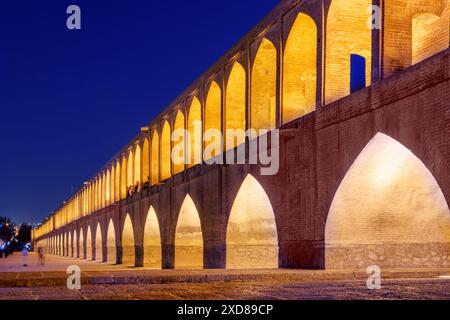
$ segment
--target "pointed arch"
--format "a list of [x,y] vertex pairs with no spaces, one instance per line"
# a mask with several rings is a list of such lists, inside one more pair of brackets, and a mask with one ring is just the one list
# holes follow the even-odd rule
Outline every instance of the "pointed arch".
[[175,239],[175,268],[203,268],[203,237],[199,215],[196,207],[191,197],[187,195],[181,207],[178,218]]
[[171,168],[171,163],[172,165],[171,156],[171,128],[169,122],[165,120],[163,127],[161,135],[161,161],[161,180],[163,181],[168,179],[172,177]]
[[183,112],[180,110],[178,110],[175,120],[174,129],[172,136],[174,147],[172,156],[173,162],[173,170],[175,175],[184,171],[185,167],[185,138],[186,140],[185,133],[185,118]]
[[109,168],[106,171],[105,190],[105,206],[106,206],[110,205],[111,201],[111,172]]
[[127,214],[124,224],[122,235],[122,247],[123,253],[122,260],[122,264],[126,266],[135,266],[135,251],[134,230],[132,222],[129,214]]
[[141,183],[141,149],[139,144],[136,144],[135,148],[134,157],[134,177],[133,184],[131,185],[136,185]]
[[147,267],[157,268],[160,269],[162,265],[162,253],[161,242],[160,229],[158,219],[155,211],[153,207],[150,207],[146,220],[145,224],[144,233],[144,266]]
[[99,262],[102,262],[103,260],[103,250],[102,235],[101,226],[99,222],[98,222],[96,227],[95,240],[95,260]]
[[110,198],[110,204],[114,204],[115,202],[116,194],[115,196],[116,178],[115,166],[114,163],[111,167],[110,172],[110,192],[109,190]]
[[143,183],[144,183],[150,182],[150,152],[149,139],[145,138],[143,143],[142,168],[142,173]]
[[134,165],[134,154],[133,150],[129,150],[127,162],[127,187],[130,187],[134,185],[133,169]]
[[92,260],[93,258],[93,247],[92,236],[92,232],[90,226],[88,226],[86,237],[86,259],[88,260]]
[[372,15],[370,8],[372,8],[372,0],[333,0],[329,9],[327,19],[326,58],[325,95],[326,105],[350,94],[350,59],[352,54],[358,55],[365,58],[366,87],[371,84],[372,32],[368,25]]
[[121,165],[119,160],[118,159],[116,163],[115,176],[115,184],[114,188],[115,188],[114,192],[115,198],[115,202],[116,202],[120,201],[121,195],[121,180],[120,182],[121,176]]
[[188,160],[189,168],[194,167],[202,162],[202,146],[203,142],[202,127],[202,121],[201,104],[198,98],[194,97],[192,101],[189,109],[188,120],[188,126],[189,138],[188,145],[189,155]]
[[107,262],[110,263],[115,264],[117,263],[117,259],[116,252],[117,251],[116,246],[116,236],[114,224],[112,219],[110,219],[108,227],[107,236]]
[[125,199],[127,196],[127,170],[128,166],[127,161],[127,157],[125,156],[122,157],[121,172],[121,199]]
[[152,138],[151,159],[151,181],[152,185],[155,185],[159,183],[159,135],[157,130],[154,130],[153,133]]
[[[236,62],[233,65],[227,84],[226,90],[225,107],[225,126],[226,130],[241,130],[243,133],[246,129],[246,73],[242,65]],[[226,146],[226,151],[230,150],[245,142],[245,135],[228,136],[225,132]]]
[[386,135],[378,133],[362,151],[348,171],[336,193],[330,208],[326,224],[325,236],[326,246],[326,267],[330,269],[363,268],[372,265],[388,268],[433,267],[441,267],[447,264],[450,251],[450,211],[443,194],[432,174],[413,153],[397,141]]
[[[205,114],[204,131],[206,132],[209,130],[216,130],[222,133],[222,91],[220,87],[215,80],[213,81],[210,86],[207,96],[205,106]],[[222,144],[222,141],[218,142],[214,141],[205,141],[204,149],[207,150],[208,146],[212,144],[216,145],[218,143]],[[212,154],[207,158],[204,159],[205,161],[214,158],[220,154],[217,150],[213,150]]]
[[251,83],[251,119],[250,117],[251,128],[256,130],[265,129],[272,129],[276,127],[276,112],[277,74],[277,50],[273,43],[264,37],[260,45],[256,55],[252,70]]
[[297,17],[291,29],[286,42],[284,54],[283,83],[283,106],[282,110],[283,118],[283,123],[287,123],[295,119],[314,111],[316,106],[317,92],[317,27],[313,19],[306,14],[300,13]]

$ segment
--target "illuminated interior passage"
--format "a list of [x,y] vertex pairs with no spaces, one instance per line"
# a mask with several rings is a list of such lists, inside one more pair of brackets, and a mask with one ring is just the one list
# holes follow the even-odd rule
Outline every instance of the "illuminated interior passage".
[[105,205],[110,205],[111,203],[111,172],[108,168],[106,175],[105,186]]
[[96,228],[95,245],[95,260],[101,262],[103,261],[103,253],[102,236],[100,223],[98,223]]
[[134,177],[133,168],[134,158],[134,154],[132,150],[130,150],[128,155],[127,166],[127,187],[133,186],[134,184]]
[[136,185],[141,183],[141,150],[139,145],[137,144],[135,148],[134,159],[134,164],[133,185]]
[[122,158],[121,171],[121,178],[120,176],[121,182],[121,199],[125,199],[127,195],[127,159],[125,156]]
[[92,234],[90,226],[89,226],[87,230],[86,241],[86,259],[88,260],[92,260],[93,258],[93,247],[92,238]]
[[131,219],[129,215],[128,214],[125,220],[123,232],[122,237],[122,246],[123,254],[122,261],[123,265],[128,266],[135,266],[135,250],[134,233],[132,224]]
[[156,129],[153,133],[152,139],[151,158],[151,181],[152,185],[158,184],[159,182],[159,135]]
[[233,204],[227,228],[226,251],[227,268],[231,269],[246,268],[278,268],[278,240],[277,231],[274,213],[269,199],[263,188],[253,176],[248,175],[242,185]]
[[107,262],[109,263],[116,264],[117,260],[116,255],[116,241],[114,225],[112,219],[111,219],[109,223],[107,237]]
[[235,62],[233,66],[227,83],[225,103],[225,127],[226,151],[232,149],[245,142],[245,136],[231,134],[232,130],[246,131],[246,73],[242,65],[237,62]]
[[169,122],[165,121],[162,132],[161,137],[161,180],[163,181],[168,179],[172,176],[171,171],[171,163],[172,165],[171,156],[171,128]]
[[175,268],[203,268],[203,238],[199,214],[193,201],[189,195],[187,195],[180,210],[177,224],[175,240]]
[[176,117],[174,127],[174,131],[172,134],[172,136],[174,147],[172,151],[173,166],[174,174],[177,174],[183,172],[185,168],[185,134],[184,130],[185,126],[184,124],[185,120],[184,115],[181,111],[178,111]]
[[222,140],[216,141],[215,135],[211,134],[207,134],[208,131],[214,130],[222,133],[222,124],[221,126],[222,118],[222,94],[221,89],[217,83],[214,80],[211,84],[207,95],[205,107],[205,123],[204,121],[205,139],[204,146],[205,150],[211,149],[212,152],[207,152],[204,157],[204,161],[214,158],[220,154],[222,150]]
[[256,130],[265,129],[273,129],[276,125],[276,108],[277,74],[277,51],[272,42],[266,39],[263,39],[257,52],[252,70],[251,93],[251,128]]
[[371,85],[371,60],[372,38],[372,31],[368,24],[371,20],[372,12],[372,0],[332,0],[327,19],[326,64],[325,87],[325,99],[327,104],[335,101],[350,94],[350,62],[352,54],[362,56],[366,61],[366,86]]
[[110,170],[109,169],[110,175],[109,191],[110,199],[110,203],[108,204],[112,204],[115,203],[115,180],[116,178],[115,167],[113,164]]
[[338,189],[331,206],[326,226],[326,267],[330,269],[359,268],[366,268],[371,265],[394,268],[431,267],[442,267],[448,265],[450,254],[450,212],[442,192],[432,174],[418,158],[402,145],[384,134],[377,134],[360,154],[349,170]]
[[145,138],[144,141],[143,145],[142,166],[142,174],[143,182],[145,183],[150,181],[150,149],[149,142],[147,138]]
[[115,202],[116,202],[120,201],[121,187],[121,180],[120,182],[121,176],[121,168],[120,163],[118,160],[116,164],[115,175],[115,184],[114,189]]
[[157,218],[156,213],[152,206],[149,210],[147,218],[145,223],[144,236],[144,266],[147,267],[157,268],[160,269],[162,265],[162,256],[161,241],[159,223]]
[[189,133],[188,149],[189,151],[189,167],[192,167],[202,162],[202,148],[203,140],[202,129],[203,131],[202,125],[201,106],[200,102],[197,97],[194,97],[192,101],[191,105],[189,109],[188,120],[188,127],[187,129]]
[[300,13],[296,19],[289,34],[285,48],[284,57],[283,98],[283,106],[282,111],[284,124],[304,115],[314,111],[316,103],[317,81],[317,28],[313,19],[304,14]]

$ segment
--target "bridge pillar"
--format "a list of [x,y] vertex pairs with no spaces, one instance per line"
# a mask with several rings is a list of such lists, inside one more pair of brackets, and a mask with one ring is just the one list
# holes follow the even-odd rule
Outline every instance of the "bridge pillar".
[[135,266],[138,267],[144,267],[144,249],[142,245],[135,245]]
[[226,245],[222,244],[210,244],[206,243],[204,249],[204,268],[207,269],[225,269],[226,267]]
[[284,241],[279,243],[279,268],[300,269],[325,269],[325,250],[324,241],[312,241],[304,240],[302,241]]
[[167,245],[169,244],[164,244],[162,247],[162,269],[174,269],[175,267],[175,247],[173,244]]
[[123,249],[121,244],[117,244],[119,245],[116,245],[116,264],[122,264],[123,262]]

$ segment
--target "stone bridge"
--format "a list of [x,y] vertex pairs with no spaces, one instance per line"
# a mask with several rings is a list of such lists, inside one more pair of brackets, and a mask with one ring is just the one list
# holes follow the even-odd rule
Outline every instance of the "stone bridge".
[[[33,232],[35,246],[43,248],[52,254],[107,263],[168,269],[175,268],[364,268],[374,264],[384,267],[448,267],[450,263],[450,70],[449,30],[450,4],[447,0],[324,0],[285,0],[277,7],[154,120],[141,129],[140,133]],[[204,152],[218,141],[195,139],[195,123],[201,122],[200,130],[216,129],[225,133],[231,129],[279,130],[279,140],[269,133],[267,150],[261,144],[258,153],[279,154],[279,169],[276,175],[261,175],[263,164],[250,164],[251,144],[266,137],[225,136],[209,159]],[[186,161],[182,164],[171,162],[175,129],[186,129],[186,135],[178,138],[184,147],[180,151]],[[222,160],[244,146],[247,164],[222,164]]]

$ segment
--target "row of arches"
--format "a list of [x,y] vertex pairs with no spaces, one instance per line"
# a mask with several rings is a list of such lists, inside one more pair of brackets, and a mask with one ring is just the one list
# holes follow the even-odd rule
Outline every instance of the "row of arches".
[[[399,142],[384,134],[378,133],[359,154],[343,179],[333,198],[324,230],[326,267],[330,269],[364,268],[372,264],[388,267],[444,267],[450,265],[450,211],[445,197],[436,180],[421,160]],[[227,225],[226,238],[226,268],[277,268],[279,264],[279,243],[277,221],[270,199],[263,188],[253,176],[248,175],[243,182],[234,201]],[[175,243],[175,268],[203,268],[204,262],[202,223],[196,205],[191,197],[187,195],[180,209],[176,228]],[[48,239],[46,243],[52,253],[63,255],[91,258],[102,261],[102,244],[107,243],[107,261],[114,264],[116,257],[116,236],[114,223],[110,220],[106,240],[102,241],[100,223],[93,234],[88,226],[85,242],[83,231],[61,234]],[[152,206],[146,219],[143,242],[145,266],[161,268],[162,251],[160,225],[157,213]],[[127,214],[122,231],[123,264],[130,266],[134,265],[136,242],[131,218]],[[95,252],[91,249],[95,238]]]

